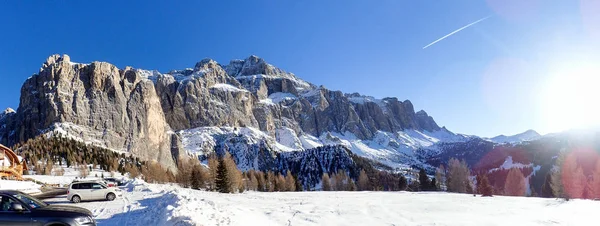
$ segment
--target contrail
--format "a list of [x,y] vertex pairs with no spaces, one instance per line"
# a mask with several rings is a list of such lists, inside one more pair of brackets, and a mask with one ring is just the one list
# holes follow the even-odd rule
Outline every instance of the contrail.
[[485,17],[467,25],[460,28],[440,38],[429,44],[422,48],[425,49],[450,36],[467,28],[485,20],[493,16],[494,15],[490,15],[486,17]]

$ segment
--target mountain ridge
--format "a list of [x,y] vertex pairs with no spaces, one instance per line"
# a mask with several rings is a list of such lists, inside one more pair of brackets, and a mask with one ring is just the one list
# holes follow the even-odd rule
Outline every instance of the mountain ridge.
[[107,62],[93,62],[85,64],[71,62],[68,55],[52,55],[44,62],[39,72],[26,80],[21,90],[21,99],[17,111],[3,113],[0,118],[0,142],[7,144],[14,144],[45,133],[57,133],[79,139],[89,144],[104,147],[115,151],[134,154],[144,160],[156,160],[173,169],[178,158],[192,156],[203,158],[212,153],[226,151],[235,152],[231,147],[240,147],[239,153],[231,153],[236,157],[245,158],[249,161],[264,161],[265,157],[257,160],[256,153],[247,158],[244,146],[265,150],[272,154],[306,150],[327,146],[342,146],[359,155],[385,164],[393,168],[399,168],[427,164],[419,159],[421,149],[436,152],[438,143],[464,142],[474,137],[454,133],[438,125],[433,118],[423,110],[415,111],[410,99],[402,101],[395,97],[375,98],[357,93],[349,94],[315,85],[270,64],[254,55],[242,60],[232,60],[225,66],[209,58],[202,59],[191,68],[169,71],[165,73],[129,67],[121,69]]
[[526,141],[530,141],[538,139],[542,137],[539,133],[534,130],[530,129],[526,131],[518,134],[508,136],[504,135],[501,135],[488,139],[496,143],[517,143]]

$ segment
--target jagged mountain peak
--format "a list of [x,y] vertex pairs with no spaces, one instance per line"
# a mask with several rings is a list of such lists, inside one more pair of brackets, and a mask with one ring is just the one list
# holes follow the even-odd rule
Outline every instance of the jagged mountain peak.
[[214,60],[210,58],[205,58],[200,61],[195,65],[194,70],[197,71],[204,69],[205,70],[217,68],[221,68],[220,64]]
[[262,75],[297,79],[293,73],[289,73],[267,62],[262,58],[255,55],[252,55],[243,60],[232,60],[229,65],[225,66],[226,70],[230,76],[236,77],[249,76]]
[[63,54],[62,56],[59,54],[54,54],[50,56],[49,56],[43,65],[44,68],[51,65],[55,63],[64,62],[70,62],[70,58],[67,54]]
[[425,110],[421,110],[415,113],[418,115],[421,115],[428,116],[427,112],[423,111]]

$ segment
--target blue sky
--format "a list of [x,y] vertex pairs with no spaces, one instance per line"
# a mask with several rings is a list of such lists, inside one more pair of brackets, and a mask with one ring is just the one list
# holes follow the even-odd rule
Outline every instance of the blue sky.
[[[422,0],[340,1],[254,1],[238,1],[168,1],[0,1],[0,77],[0,106],[17,108],[21,83],[39,69],[48,55],[66,52],[74,62],[108,61],[120,67],[128,66],[165,71],[190,67],[203,58],[212,58],[222,63],[254,54],[281,68],[315,84],[346,92],[358,92],[378,97],[392,96],[411,100],[417,110],[424,109],[441,124],[456,132],[486,136],[517,133],[531,128],[546,133],[568,128],[569,122],[560,127],[550,125],[556,120],[566,120],[568,112],[557,118],[541,117],[553,107],[540,107],[540,99],[549,100],[552,96],[540,96],[553,66],[566,60],[595,58],[600,51],[596,27],[600,27],[599,20],[591,13],[600,10],[590,1],[533,0],[526,3],[517,0],[457,1]],[[465,25],[491,14],[491,18],[455,34],[426,49],[421,49],[433,41]],[[583,11],[579,4],[587,4]]]

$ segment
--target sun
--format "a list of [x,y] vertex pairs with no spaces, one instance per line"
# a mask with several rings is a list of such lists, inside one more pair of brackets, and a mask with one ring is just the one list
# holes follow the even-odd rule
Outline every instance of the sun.
[[591,63],[586,63],[584,58],[577,61],[563,62],[550,66],[549,76],[546,80],[542,90],[539,96],[540,100],[540,111],[542,122],[549,132],[558,132],[573,129],[579,129],[596,128],[600,126],[600,67]]

